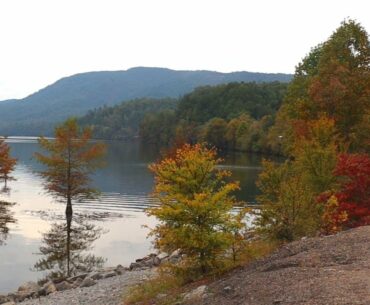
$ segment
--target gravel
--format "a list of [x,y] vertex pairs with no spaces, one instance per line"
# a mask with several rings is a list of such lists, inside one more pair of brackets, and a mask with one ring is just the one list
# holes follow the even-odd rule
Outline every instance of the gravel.
[[129,287],[145,280],[153,276],[155,272],[154,269],[148,269],[146,270],[128,271],[121,275],[100,280],[93,286],[89,287],[72,289],[60,292],[53,293],[45,297],[42,297],[37,299],[27,300],[19,304],[22,305],[118,305],[118,304],[122,305],[123,296],[127,291]]

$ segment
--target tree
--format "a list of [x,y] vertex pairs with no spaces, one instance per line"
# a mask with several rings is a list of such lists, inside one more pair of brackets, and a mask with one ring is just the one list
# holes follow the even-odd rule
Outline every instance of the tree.
[[39,138],[39,145],[50,154],[46,155],[41,153],[35,153],[36,159],[47,167],[39,173],[45,180],[44,185],[45,189],[56,198],[67,202],[66,209],[67,236],[66,240],[67,266],[67,274],[70,275],[70,263],[71,229],[73,209],[72,208],[72,200],[81,200],[85,198],[94,197],[98,192],[89,186],[90,179],[89,176],[96,168],[102,165],[102,158],[105,153],[105,145],[98,143],[90,143],[92,133],[90,128],[81,129],[78,125],[76,119],[71,118],[55,128],[55,140],[49,140],[43,137]]
[[339,139],[346,143],[351,151],[368,151],[370,147],[368,136],[370,129],[370,44],[368,35],[362,26],[354,21],[350,20],[343,22],[327,41],[313,49],[310,53],[298,66],[293,80],[289,88],[283,104],[278,113],[275,127],[271,131],[270,139],[275,139],[280,135],[284,136],[285,152],[290,153],[294,139],[294,125],[298,124],[302,126],[310,121],[319,119],[320,117],[325,116],[334,121],[337,134]]
[[194,270],[203,274],[217,267],[221,259],[235,242],[235,236],[236,228],[242,228],[242,218],[235,216],[230,212],[237,202],[231,193],[239,188],[237,183],[224,181],[231,173],[216,168],[221,160],[216,158],[216,153],[214,149],[208,149],[199,144],[193,146],[186,144],[172,155],[149,167],[155,175],[154,197],[158,199],[159,206],[148,209],[148,215],[157,217],[159,224],[152,230],[151,235],[155,237],[155,245],[157,249],[169,253],[178,249],[186,256],[182,266],[188,270]]
[[283,164],[279,165],[264,160],[263,165],[263,170],[259,177],[257,184],[261,191],[261,195],[257,196],[257,202],[261,205],[261,209],[256,213],[256,224],[259,231],[268,238],[272,240],[283,241],[291,241],[301,237],[314,234],[320,226],[320,208],[315,204],[314,197],[312,193],[307,186],[297,167],[292,161],[287,161]]
[[7,180],[11,178],[9,175],[14,169],[15,166],[17,162],[17,159],[11,157],[10,154],[10,148],[7,144],[3,139],[0,139],[0,179],[3,179],[5,183],[5,187],[7,183]]
[[347,218],[344,224],[345,227],[350,228],[370,224],[370,159],[368,155],[364,154],[341,154],[334,172],[339,179],[339,189],[335,194],[336,199],[337,197],[339,208],[338,213],[346,212]]
[[201,132],[201,139],[209,144],[218,148],[225,148],[226,143],[225,136],[227,128],[227,124],[226,121],[220,118],[213,118],[205,124],[202,131]]
[[89,187],[90,180],[89,175],[97,168],[102,165],[102,158],[105,153],[105,145],[98,143],[90,143],[92,133],[90,128],[85,128],[81,130],[77,124],[76,119],[69,119],[55,129],[55,140],[49,140],[43,137],[39,138],[39,145],[50,154],[35,153],[35,156],[38,161],[46,166],[46,169],[40,172],[41,177],[45,180],[44,186],[48,192],[58,199],[67,201],[66,215],[72,215],[72,200],[79,200],[91,197],[97,193],[95,189]]
[[262,210],[257,221],[262,232],[272,239],[291,241],[303,236],[312,235],[324,226],[324,231],[336,230],[343,219],[343,214],[339,213],[335,221],[328,220],[336,211],[336,201],[327,197],[318,204],[318,198],[322,193],[332,189],[336,186],[336,178],[333,172],[337,162],[338,150],[333,119],[323,118],[308,123],[303,126],[295,126],[296,137],[292,152],[292,159],[280,165],[264,161],[263,170],[259,178],[258,185],[262,193],[258,198]]

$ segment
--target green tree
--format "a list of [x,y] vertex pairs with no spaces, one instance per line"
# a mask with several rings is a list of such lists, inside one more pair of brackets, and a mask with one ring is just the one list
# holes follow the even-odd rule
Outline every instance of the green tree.
[[201,132],[201,140],[206,142],[210,144],[212,146],[214,146],[218,148],[225,148],[226,144],[225,133],[226,135],[227,125],[226,121],[220,118],[213,118],[208,122],[206,123]]
[[271,162],[264,161],[263,166],[263,172],[261,173],[257,184],[260,189],[262,194],[257,197],[257,201],[261,205],[261,209],[257,214],[256,223],[257,227],[260,232],[271,240],[284,241],[291,241],[301,237],[314,234],[320,228],[320,211],[318,205],[314,204],[314,198],[311,192],[307,190],[304,180],[297,169],[291,161],[287,161],[281,165],[277,165]]
[[192,270],[203,274],[218,267],[220,263],[236,240],[235,236],[237,229],[242,227],[242,217],[235,216],[230,212],[236,203],[235,198],[230,194],[238,188],[238,184],[224,181],[231,173],[217,169],[220,160],[216,158],[216,152],[212,149],[208,149],[201,145],[197,144],[193,146],[186,144],[172,155],[149,167],[155,175],[155,182],[154,197],[158,199],[159,206],[148,209],[148,215],[157,217],[159,224],[150,232],[155,238],[155,245],[157,249],[169,253],[178,249],[186,255],[181,266],[177,264],[176,268],[184,268],[188,271]]
[[337,144],[335,125],[333,120],[324,117],[316,121],[312,121],[305,125],[304,136],[296,137],[291,159],[280,165],[265,161],[263,169],[258,181],[258,185],[262,193],[258,198],[261,208],[260,214],[257,223],[263,233],[272,239],[291,241],[300,237],[314,234],[324,225],[325,213],[332,212],[333,204],[328,211],[325,205],[319,204],[317,198],[324,192],[335,189],[337,180],[333,172],[336,166],[339,150]]

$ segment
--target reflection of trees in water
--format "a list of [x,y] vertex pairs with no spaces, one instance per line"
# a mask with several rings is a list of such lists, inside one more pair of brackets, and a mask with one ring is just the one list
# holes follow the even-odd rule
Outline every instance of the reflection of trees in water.
[[97,257],[87,252],[92,249],[93,242],[99,238],[103,232],[101,228],[82,219],[78,219],[73,222],[68,218],[66,223],[53,223],[51,228],[48,232],[44,234],[42,240],[43,244],[40,248],[40,255],[45,256],[34,265],[35,270],[40,271],[50,271],[49,277],[56,278],[77,275],[77,274],[90,271],[94,269],[102,267],[105,261],[104,257]]
[[4,202],[6,201],[0,201],[0,245],[2,245],[7,238],[9,231],[9,224],[17,222],[15,221],[17,220],[13,217],[13,213],[11,212],[10,207],[14,205],[14,203]]

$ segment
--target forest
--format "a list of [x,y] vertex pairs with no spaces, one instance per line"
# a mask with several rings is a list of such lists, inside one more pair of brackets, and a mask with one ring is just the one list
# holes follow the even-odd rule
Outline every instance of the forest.
[[205,142],[222,149],[249,151],[268,151],[267,136],[267,131],[273,124],[276,113],[282,103],[288,84],[279,82],[265,83],[253,83],[231,83],[222,85],[201,87],[177,100],[170,99],[148,100],[137,100],[123,103],[114,107],[106,107],[91,111],[78,121],[83,125],[88,125],[94,128],[95,137],[106,139],[131,139],[138,136],[145,143],[155,144],[161,146],[168,146],[181,142]]

